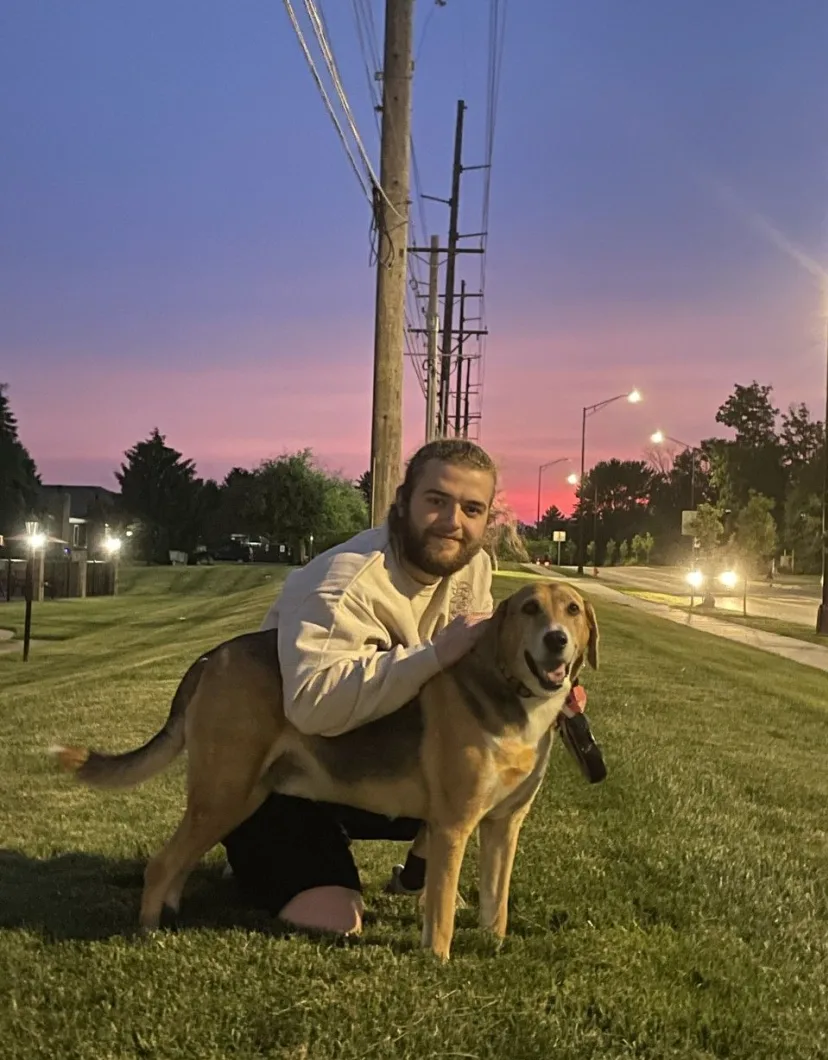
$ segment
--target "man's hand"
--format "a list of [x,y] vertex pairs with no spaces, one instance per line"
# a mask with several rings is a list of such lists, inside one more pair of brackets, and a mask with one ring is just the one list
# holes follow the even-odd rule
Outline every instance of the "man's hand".
[[433,642],[440,667],[444,670],[455,664],[460,659],[472,648],[485,629],[484,622],[491,617],[491,613],[475,613],[456,616],[435,638]]

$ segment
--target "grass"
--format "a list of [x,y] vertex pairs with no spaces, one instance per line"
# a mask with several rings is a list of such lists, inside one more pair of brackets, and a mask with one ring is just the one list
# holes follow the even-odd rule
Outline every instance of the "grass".
[[[0,1036],[10,1057],[113,1058],[426,1058],[705,1058],[807,1060],[828,1055],[828,832],[826,826],[828,723],[824,673],[596,600],[603,631],[603,669],[586,675],[590,715],[609,765],[606,783],[590,788],[558,745],[549,776],[525,826],[514,877],[511,934],[499,952],[475,929],[474,858],[467,858],[462,887],[471,907],[461,912],[452,964],[442,967],[420,951],[412,901],[384,896],[379,890],[402,847],[378,843],[355,844],[373,916],[360,943],[346,946],[273,934],[267,918],[239,906],[216,853],[198,871],[185,898],[182,930],[144,940],[133,937],[144,859],[166,839],[182,811],[181,767],[130,793],[93,793],[54,773],[42,751],[59,738],[122,750],[143,741],[163,720],[179,677],[198,652],[261,621],[283,568],[137,572],[120,598],[37,605],[34,631],[59,636],[22,663],[19,656],[0,656]],[[496,596],[515,591],[519,577],[496,578]],[[0,623],[22,621],[18,605],[2,605]]]
[[[798,640],[817,644],[828,647],[828,637],[820,634],[804,625],[762,616],[747,616],[719,608],[712,611],[701,611],[697,604],[692,610],[719,620],[744,627],[772,633]],[[614,585],[614,589],[627,595],[657,603],[662,603],[670,607],[687,612],[691,610],[687,597]]]

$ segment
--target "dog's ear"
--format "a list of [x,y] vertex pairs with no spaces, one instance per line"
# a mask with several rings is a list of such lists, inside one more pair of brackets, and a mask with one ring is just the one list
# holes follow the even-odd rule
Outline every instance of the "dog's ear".
[[594,608],[591,602],[584,600],[585,612],[589,627],[590,632],[587,650],[587,659],[591,667],[597,670],[599,667],[599,654],[598,650],[599,642],[599,629]]

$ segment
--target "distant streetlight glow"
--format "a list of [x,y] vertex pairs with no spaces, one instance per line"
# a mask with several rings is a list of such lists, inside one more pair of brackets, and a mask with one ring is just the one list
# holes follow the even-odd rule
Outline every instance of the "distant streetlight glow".
[[734,588],[737,584],[739,580],[738,572],[731,570],[720,572],[719,579],[720,583],[727,588]]
[[686,581],[695,589],[700,588],[704,581],[704,574],[699,570],[691,570],[686,576]]
[[691,475],[690,488],[690,510],[695,511],[695,496],[696,458],[697,452],[702,452],[699,448],[674,437],[666,435],[660,428],[650,435],[650,441],[658,446],[668,442],[679,446],[690,454]]
[[104,540],[104,548],[109,554],[114,556],[116,554],[121,550],[122,542],[120,538],[107,536]]
[[[586,425],[587,417],[618,401],[625,400],[633,405],[643,401],[642,393],[637,389],[632,390],[594,404],[582,407],[581,455],[580,474],[577,481],[583,483],[585,476]],[[584,574],[584,547],[585,543],[584,536],[585,526],[583,514],[583,505],[581,505],[578,527],[579,527],[578,558],[577,574]]]
[[571,473],[566,479],[567,483],[573,486],[578,484],[579,480],[579,476],[575,473]]
[[31,550],[35,551],[43,547],[46,543],[46,535],[41,532],[34,532],[29,534],[26,540],[28,545]]

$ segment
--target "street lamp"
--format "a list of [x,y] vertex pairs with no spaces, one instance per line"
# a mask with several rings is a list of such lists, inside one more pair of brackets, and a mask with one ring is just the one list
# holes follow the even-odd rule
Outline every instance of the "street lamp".
[[23,662],[28,661],[30,649],[35,552],[46,544],[47,538],[45,534],[40,532],[38,523],[34,521],[27,521],[25,525],[26,537],[29,553],[27,559],[25,578],[25,603],[23,653]]
[[562,463],[569,462],[569,458],[560,458],[546,463],[539,466],[538,473],[537,506],[537,516],[536,525],[539,526],[541,519],[541,490],[542,474],[544,470]]
[[111,537],[107,535],[104,540],[104,550],[114,559],[120,551],[122,547],[122,542],[120,538],[116,537]]
[[657,430],[650,436],[650,440],[655,444],[660,445],[668,442],[680,446],[684,450],[690,452],[691,466],[690,510],[695,510],[695,486],[696,464],[696,454],[699,450],[699,448],[670,436],[665,435],[661,430]]
[[[642,395],[637,389],[633,390],[582,408],[581,457],[580,481],[583,482],[585,474],[586,421],[587,417],[620,400],[625,400],[632,404],[636,404],[642,401]],[[584,527],[583,506],[581,504],[581,512],[579,516],[579,559],[577,571],[582,576],[584,572]]]

